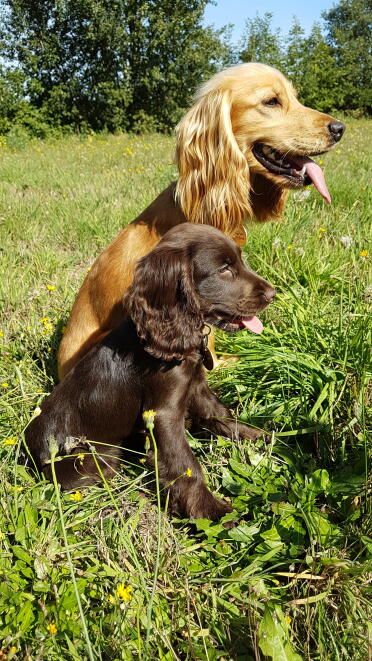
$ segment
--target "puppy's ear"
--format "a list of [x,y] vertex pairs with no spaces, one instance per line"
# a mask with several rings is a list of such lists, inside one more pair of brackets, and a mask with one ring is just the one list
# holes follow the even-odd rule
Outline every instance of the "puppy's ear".
[[251,216],[249,193],[250,188],[248,163],[237,142],[231,125],[231,90],[210,89],[203,92],[176,128],[177,141],[176,158],[179,174],[176,191],[177,199],[188,222],[211,224],[233,238],[236,232],[240,232],[244,219]]
[[286,200],[288,195],[288,191],[278,186],[277,184],[260,174],[255,174],[252,178],[252,186],[250,195],[253,219],[259,221],[277,220],[282,216]]
[[199,301],[194,289],[190,260],[185,249],[171,250],[164,245],[155,249],[137,263],[134,280],[127,292],[124,302],[125,308],[135,324],[139,337],[143,340],[145,348],[151,355],[168,361],[173,359],[180,360],[200,346],[203,324]]

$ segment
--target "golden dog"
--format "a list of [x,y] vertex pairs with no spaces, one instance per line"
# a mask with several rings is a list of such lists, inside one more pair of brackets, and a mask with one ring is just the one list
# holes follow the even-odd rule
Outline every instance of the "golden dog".
[[152,250],[168,229],[182,222],[205,223],[218,228],[240,245],[245,243],[244,220],[267,221],[281,216],[289,188],[300,188],[312,183],[329,203],[330,198],[321,169],[309,157],[329,150],[341,139],[345,126],[330,116],[306,107],[299,102],[291,84],[279,71],[263,64],[249,63],[235,66],[218,73],[202,86],[192,106],[177,127],[176,160],[180,177],[158,196],[147,209],[119,234],[113,242],[97,259],[88,274],[78,294],[59,351],[59,374],[61,379],[90,348],[121,321],[125,315],[122,303],[123,296],[132,279],[136,261]]

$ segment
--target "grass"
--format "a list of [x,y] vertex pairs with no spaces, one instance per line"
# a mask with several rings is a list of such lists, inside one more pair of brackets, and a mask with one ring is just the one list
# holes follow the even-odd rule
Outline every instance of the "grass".
[[277,287],[278,299],[262,317],[266,329],[261,337],[244,332],[219,338],[219,351],[239,356],[239,361],[210,374],[210,382],[241,419],[264,427],[272,434],[269,444],[190,438],[190,443],[204,467],[211,489],[231,498],[240,524],[231,530],[201,519],[192,528],[187,521],[172,520],[157,508],[155,477],[140,461],[128,461],[113,481],[74,494],[58,493],[53,485],[37,479],[24,464],[23,433],[37,406],[54,385],[56,350],[78,287],[94,258],[125,224],[135,217],[176,174],[171,162],[173,139],[160,136],[105,136],[71,137],[58,142],[2,143],[0,173],[1,266],[0,408],[2,435],[0,446],[0,659],[55,660],[246,660],[253,659],[331,661],[368,659],[368,633],[372,633],[368,585],[372,551],[367,429],[369,337],[368,310],[372,295],[368,279],[368,171],[371,122],[350,119],[345,137],[336,151],[322,158],[334,205],[327,207],[313,189],[302,202],[293,194],[282,223],[250,226],[246,253],[251,266]]

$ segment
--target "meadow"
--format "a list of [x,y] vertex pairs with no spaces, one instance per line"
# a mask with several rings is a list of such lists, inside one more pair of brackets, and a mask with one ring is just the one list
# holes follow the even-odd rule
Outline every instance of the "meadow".
[[0,140],[0,351],[0,660],[59,661],[184,660],[367,661],[372,639],[370,588],[372,542],[367,430],[370,329],[368,313],[371,301],[368,193],[371,121],[349,119],[345,137],[335,151],[321,158],[334,204],[327,206],[313,189],[292,195],[282,222],[249,225],[246,256],[250,265],[277,288],[277,299],[262,316],[264,334],[219,334],[217,350],[240,358],[209,374],[210,383],[239,419],[267,429],[269,441],[232,443],[224,438],[189,438],[213,491],[231,499],[239,526],[229,530],[220,523],[174,519],[158,508],[154,473],[146,467],[143,455],[124,457],[122,471],[109,483],[73,493],[62,493],[30,471],[23,439],[24,429],[55,382],[56,351],[78,287],[97,254],[177,175],[172,162],[173,138],[156,135],[101,135],[73,136],[53,141],[30,141],[17,130]]

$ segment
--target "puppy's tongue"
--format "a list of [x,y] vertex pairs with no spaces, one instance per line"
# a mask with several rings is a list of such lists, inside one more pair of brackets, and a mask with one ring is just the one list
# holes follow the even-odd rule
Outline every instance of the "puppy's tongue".
[[262,333],[263,329],[263,325],[261,321],[255,316],[252,317],[242,318],[241,321],[242,326],[249,329],[252,332],[258,334]]
[[301,171],[304,167],[306,173],[311,180],[315,187],[322,196],[326,201],[327,203],[331,204],[331,198],[325,180],[324,174],[320,167],[309,157],[296,155],[296,156],[290,158]]

